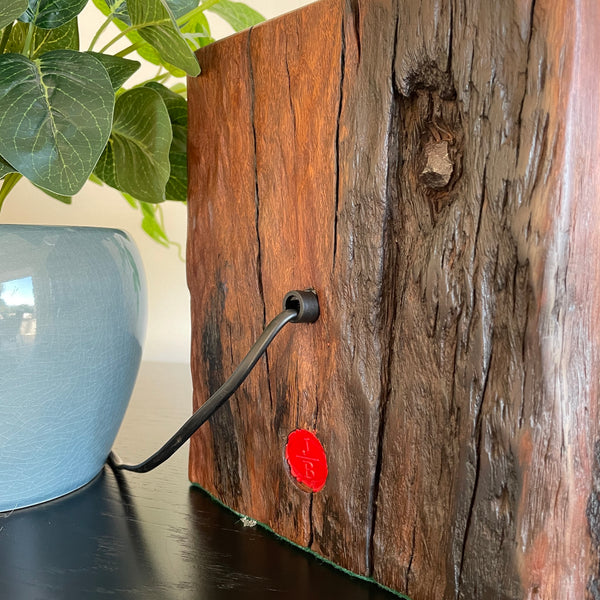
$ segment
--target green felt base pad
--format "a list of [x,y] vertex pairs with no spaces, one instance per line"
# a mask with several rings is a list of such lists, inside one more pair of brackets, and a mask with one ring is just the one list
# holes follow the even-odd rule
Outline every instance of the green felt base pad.
[[243,520],[248,520],[260,527],[282,541],[296,548],[313,556],[320,561],[354,578],[371,583],[382,589],[393,594],[399,598],[405,600],[411,600],[408,596],[381,584],[372,578],[360,575],[344,568],[310,549],[300,545],[278,534],[271,528],[267,525],[263,523],[236,511],[222,502],[216,497],[198,484],[192,482],[192,486],[200,490],[216,503],[229,511]]

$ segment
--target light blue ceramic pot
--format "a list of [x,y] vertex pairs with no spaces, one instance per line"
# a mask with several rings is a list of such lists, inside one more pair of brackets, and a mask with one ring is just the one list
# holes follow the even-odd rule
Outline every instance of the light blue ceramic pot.
[[122,231],[101,228],[0,225],[0,511],[12,510],[56,498],[85,485],[99,473],[110,451],[126,409],[139,367],[146,321],[146,288],[141,260],[132,239]]

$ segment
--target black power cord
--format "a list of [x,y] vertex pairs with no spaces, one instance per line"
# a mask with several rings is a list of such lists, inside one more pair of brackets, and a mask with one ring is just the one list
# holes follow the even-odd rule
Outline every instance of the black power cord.
[[319,318],[319,304],[315,290],[307,290],[301,291],[295,290],[287,293],[283,302],[283,310],[267,326],[245,357],[227,380],[182,426],[161,448],[146,460],[136,465],[123,464],[113,451],[106,460],[114,470],[125,470],[140,473],[148,472],[161,464],[180,448],[233,394],[245,380],[272,341],[287,323],[313,323]]

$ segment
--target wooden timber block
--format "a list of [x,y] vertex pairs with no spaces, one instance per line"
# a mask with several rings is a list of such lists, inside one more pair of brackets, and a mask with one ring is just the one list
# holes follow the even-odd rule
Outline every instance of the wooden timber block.
[[[600,151],[600,70],[597,66],[600,2],[589,0],[324,0],[200,50],[201,76],[190,81],[188,282],[192,294],[194,403],[196,408],[224,381],[280,307],[283,296],[290,289],[316,288],[323,313],[316,325],[288,325],[235,397],[191,441],[190,478],[229,506],[344,567],[419,599],[600,599],[600,442],[598,405],[600,386]],[[295,485],[285,467],[284,450],[288,434],[299,426],[315,432],[327,452],[330,474],[322,491],[310,494]]]

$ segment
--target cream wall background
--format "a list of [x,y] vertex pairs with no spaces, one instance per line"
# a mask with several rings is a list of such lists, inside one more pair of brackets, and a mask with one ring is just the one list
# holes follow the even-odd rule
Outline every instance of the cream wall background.
[[[119,194],[110,188],[87,183],[69,206],[52,199],[22,180],[8,197],[0,214],[0,223],[83,225],[114,227],[128,231],[136,241],[144,262],[148,286],[148,328],[143,358],[148,361],[189,362],[190,341],[189,295],[186,282],[185,265],[174,248],[166,249],[150,239],[141,229],[139,212],[131,208]],[[168,235],[185,249],[187,223],[185,206],[178,203],[169,202],[162,205]],[[269,19],[309,3],[307,0],[246,0],[246,3]],[[102,16],[91,3],[80,16],[81,46],[86,48]],[[231,34],[232,30],[217,17],[209,15],[213,37],[221,38]],[[103,38],[109,40],[116,34],[114,30]]]

